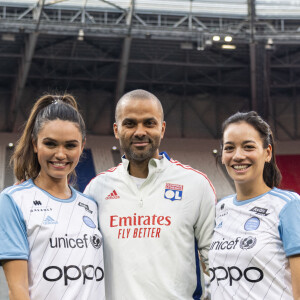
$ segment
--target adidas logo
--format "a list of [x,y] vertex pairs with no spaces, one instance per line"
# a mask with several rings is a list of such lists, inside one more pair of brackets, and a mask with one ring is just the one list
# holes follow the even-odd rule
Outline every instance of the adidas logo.
[[116,190],[112,190],[114,191],[108,195],[105,199],[105,200],[114,199],[118,199],[121,197],[117,194]]
[[58,222],[54,220],[54,219],[49,216],[47,216],[43,222],[43,224],[47,225],[52,224],[58,224]]

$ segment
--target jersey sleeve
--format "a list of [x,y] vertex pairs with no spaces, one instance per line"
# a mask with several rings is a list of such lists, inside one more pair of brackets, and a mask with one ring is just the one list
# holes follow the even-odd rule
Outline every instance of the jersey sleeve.
[[0,260],[23,259],[27,260],[29,255],[29,247],[28,243],[26,226],[24,218],[21,210],[12,198],[12,197],[2,192],[0,195],[0,256]]
[[195,237],[197,241],[199,252],[200,250],[200,256],[202,261],[205,265],[208,270],[208,253],[210,246],[211,241],[214,227],[215,219],[215,207],[216,197],[213,186],[211,184],[208,180],[205,180],[205,184],[203,186],[202,196],[199,214],[197,220],[195,228]]
[[300,225],[299,227],[300,221],[300,199],[299,195],[295,195],[295,199],[287,203],[282,210],[279,215],[280,220],[279,225],[279,230],[280,236],[282,240],[285,252],[287,257],[293,255],[300,254]]
[[96,179],[92,179],[89,183],[84,190],[84,191],[83,193],[88,196],[92,198],[94,198],[92,193],[92,189],[93,181]]

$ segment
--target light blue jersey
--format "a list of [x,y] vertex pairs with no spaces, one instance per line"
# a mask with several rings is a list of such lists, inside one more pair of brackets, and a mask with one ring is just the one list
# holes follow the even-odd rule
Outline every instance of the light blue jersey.
[[104,288],[104,275],[102,241],[102,237],[98,229],[97,204],[92,199],[85,196],[73,189],[71,198],[62,200],[54,197],[34,184],[31,179],[21,184],[5,189],[0,196],[0,260],[28,260],[29,278],[29,291],[31,300],[62,299],[66,300],[77,299],[101,300],[105,299]]
[[220,201],[217,206],[214,234],[209,254],[211,286],[211,295],[213,300],[252,299],[266,299],[272,300],[276,299],[289,300],[293,299],[292,293],[291,276],[288,260],[288,256],[300,254],[300,196],[295,193],[274,188],[268,192],[255,198],[243,201],[236,201],[236,195],[230,196]]

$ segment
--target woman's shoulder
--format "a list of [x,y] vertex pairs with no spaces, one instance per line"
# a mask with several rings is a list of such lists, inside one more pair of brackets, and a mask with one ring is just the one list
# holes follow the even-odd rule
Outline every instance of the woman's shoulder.
[[236,196],[236,194],[231,194],[233,195],[229,195],[224,197],[219,200],[218,199],[217,207],[222,207],[227,203],[232,203],[233,201]]
[[25,189],[29,189],[34,187],[33,181],[30,178],[29,180],[22,182],[23,183],[13,185],[5,188],[1,193],[1,195],[12,195],[17,192],[23,191]]
[[300,197],[299,194],[294,191],[290,190],[286,190],[278,188],[273,188],[270,193],[271,196],[279,198],[283,200],[287,203],[293,201],[300,201]]

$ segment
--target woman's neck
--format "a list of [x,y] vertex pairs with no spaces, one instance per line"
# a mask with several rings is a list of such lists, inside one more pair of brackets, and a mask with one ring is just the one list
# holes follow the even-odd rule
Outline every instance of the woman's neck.
[[259,183],[252,183],[254,184],[247,183],[243,184],[235,183],[236,190],[237,196],[237,200],[240,201],[251,199],[261,195],[271,190],[271,188],[270,187],[266,185],[264,181],[263,181]]
[[72,196],[72,192],[68,184],[67,178],[65,179],[58,179],[49,177],[45,178],[43,176],[39,175],[33,180],[35,185],[44,190],[53,196],[57,198],[63,199],[67,199],[71,197]]

